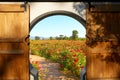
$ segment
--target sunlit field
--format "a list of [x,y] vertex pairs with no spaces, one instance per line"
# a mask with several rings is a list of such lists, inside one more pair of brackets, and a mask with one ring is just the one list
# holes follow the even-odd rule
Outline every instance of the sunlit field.
[[79,77],[80,77],[80,72],[82,68],[83,68],[86,63],[86,49],[85,40],[30,40],[30,46],[31,54],[38,55],[42,57],[45,57],[47,59],[51,60],[51,61],[60,63],[61,71],[63,71],[65,73]]

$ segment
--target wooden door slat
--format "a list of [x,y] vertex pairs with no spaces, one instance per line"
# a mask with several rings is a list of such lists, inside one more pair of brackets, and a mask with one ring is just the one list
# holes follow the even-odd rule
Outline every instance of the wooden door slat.
[[24,12],[24,8],[20,6],[22,5],[20,4],[8,4],[10,5],[6,4],[0,4],[0,12]]
[[24,50],[0,50],[0,54],[23,54],[24,52]]
[[16,43],[20,42],[18,43],[23,42],[23,39],[6,39],[2,38],[4,39],[0,39],[0,43],[6,42],[11,43],[15,43],[18,42]]

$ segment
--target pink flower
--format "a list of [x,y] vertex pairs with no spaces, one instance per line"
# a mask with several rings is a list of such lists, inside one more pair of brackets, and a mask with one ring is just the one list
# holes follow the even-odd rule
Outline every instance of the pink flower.
[[38,68],[41,69],[42,67],[41,63],[40,65],[39,63]]

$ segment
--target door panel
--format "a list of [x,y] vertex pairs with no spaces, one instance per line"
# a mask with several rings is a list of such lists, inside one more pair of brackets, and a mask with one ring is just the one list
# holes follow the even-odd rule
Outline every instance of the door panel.
[[[86,34],[87,39],[86,42],[88,47],[87,48],[87,80],[120,80],[120,19],[119,21],[120,16],[120,12],[100,12],[100,10],[99,10],[92,12],[88,10],[87,11],[87,16],[86,20],[87,24],[87,36]],[[106,7],[105,5],[104,7]],[[111,5],[110,7],[112,7]],[[108,7],[107,9],[109,9]]]
[[29,48],[27,43],[29,42],[28,38],[29,32],[29,5],[25,6],[27,7],[27,10],[25,12],[23,7],[21,7],[21,4],[0,4],[0,80],[29,80],[29,56],[28,52]]

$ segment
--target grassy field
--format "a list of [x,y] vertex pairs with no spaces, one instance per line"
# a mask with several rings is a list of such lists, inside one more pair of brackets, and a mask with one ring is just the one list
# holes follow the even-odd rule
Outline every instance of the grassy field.
[[30,40],[30,44],[31,42],[30,46],[31,54],[39,55],[40,56],[45,57],[45,58],[53,61],[56,62],[60,63],[61,70],[66,73],[68,73],[72,75],[80,77],[78,76],[80,76],[80,72],[82,68],[83,68],[86,63],[86,50],[85,39],[84,41],[82,40],[75,40],[77,41],[71,40]]

